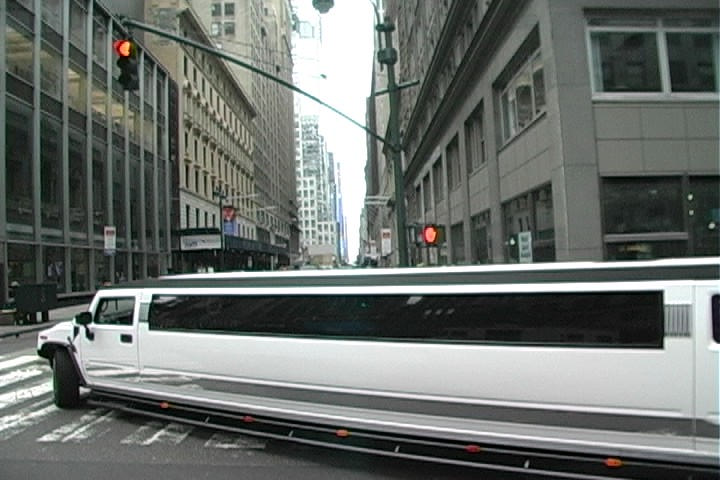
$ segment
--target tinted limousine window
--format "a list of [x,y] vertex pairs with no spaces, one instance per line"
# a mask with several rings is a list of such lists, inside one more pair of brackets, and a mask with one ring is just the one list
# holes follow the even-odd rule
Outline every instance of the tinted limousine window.
[[663,295],[659,292],[638,292],[606,293],[593,293],[419,295],[290,295],[276,296],[202,295],[154,296],[149,313],[149,329],[154,330],[174,330],[223,333],[408,341],[439,341],[482,343],[603,346],[663,348]]

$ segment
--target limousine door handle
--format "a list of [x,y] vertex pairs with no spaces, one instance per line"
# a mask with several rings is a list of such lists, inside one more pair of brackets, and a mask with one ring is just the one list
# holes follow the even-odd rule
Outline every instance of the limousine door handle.
[[120,337],[120,341],[123,343],[132,343],[132,335],[130,334],[121,334]]

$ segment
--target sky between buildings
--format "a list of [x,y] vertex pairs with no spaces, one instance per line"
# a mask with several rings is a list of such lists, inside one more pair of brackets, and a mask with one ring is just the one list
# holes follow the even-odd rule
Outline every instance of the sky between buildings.
[[[318,84],[320,90],[309,92],[360,123],[365,125],[366,101],[370,89],[375,33],[374,27],[375,17],[370,0],[335,0],[335,6],[321,17],[323,39],[319,72],[302,72],[307,75],[324,76],[324,80]],[[354,261],[358,252],[359,242],[359,220],[365,194],[365,183],[364,170],[367,157],[366,136],[365,131],[331,111],[320,108],[320,131],[326,140],[328,148],[340,165],[344,211],[347,221],[349,261]],[[304,12],[313,14],[312,0],[295,0],[300,16]]]

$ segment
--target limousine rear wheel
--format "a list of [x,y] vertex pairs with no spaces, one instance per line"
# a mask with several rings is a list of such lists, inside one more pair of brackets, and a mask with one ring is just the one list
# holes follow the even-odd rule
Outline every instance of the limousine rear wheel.
[[64,349],[60,348],[54,353],[53,370],[53,398],[55,405],[61,408],[73,408],[78,406],[80,402],[79,387],[79,378],[68,352]]

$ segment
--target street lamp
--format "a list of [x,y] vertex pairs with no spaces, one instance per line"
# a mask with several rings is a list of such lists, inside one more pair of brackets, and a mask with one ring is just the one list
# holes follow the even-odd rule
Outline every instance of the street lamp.
[[[378,33],[378,44],[377,59],[380,64],[387,66],[387,92],[389,96],[388,138],[385,145],[390,151],[390,156],[393,166],[396,228],[398,241],[398,266],[403,267],[408,266],[408,257],[405,200],[403,170],[402,168],[399,115],[399,93],[401,87],[396,83],[394,67],[398,59],[397,49],[393,48],[392,36],[395,26],[387,15],[381,23],[380,14],[376,4],[370,0],[374,10],[377,22],[375,29]],[[321,14],[327,12],[332,5],[332,1],[325,2],[318,0],[314,0],[313,5]],[[319,3],[330,4],[325,10],[320,8]],[[385,37],[385,45],[383,49],[381,40],[381,32]]]

